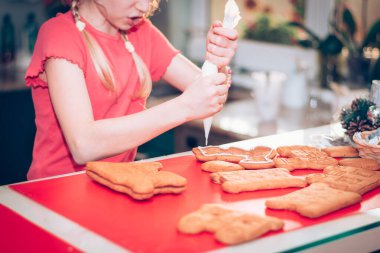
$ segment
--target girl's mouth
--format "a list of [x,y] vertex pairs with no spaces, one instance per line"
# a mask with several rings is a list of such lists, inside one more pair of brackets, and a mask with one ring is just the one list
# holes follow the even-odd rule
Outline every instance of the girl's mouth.
[[142,16],[135,16],[133,17],[129,17],[129,25],[133,26],[139,23],[140,23],[141,19],[142,21]]

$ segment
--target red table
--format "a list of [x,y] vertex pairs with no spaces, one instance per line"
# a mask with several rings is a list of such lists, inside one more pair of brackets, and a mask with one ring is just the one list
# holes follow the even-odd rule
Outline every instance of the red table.
[[[309,219],[292,212],[266,209],[264,205],[265,199],[274,196],[278,196],[296,190],[295,188],[278,190],[269,190],[238,194],[230,194],[222,192],[220,185],[210,183],[209,174],[200,170],[200,162],[197,162],[193,156],[184,156],[161,161],[165,170],[173,171],[187,178],[189,183],[185,193],[178,195],[163,195],[157,196],[147,201],[136,201],[125,195],[113,191],[100,185],[88,178],[86,174],[82,174],[10,186],[10,188],[55,212],[126,249],[135,252],[194,252],[214,250],[225,246],[215,241],[211,235],[207,233],[191,236],[178,233],[175,226],[181,216],[198,208],[201,204],[214,202],[222,203],[235,208],[262,215],[267,215],[284,219],[286,225],[282,231],[269,233],[267,236],[283,233],[312,225],[319,224],[345,216],[380,207],[380,188],[365,195],[361,203],[330,214],[317,219]],[[316,171],[300,170],[292,173],[298,175]],[[51,238],[46,235],[46,241],[50,242]]]
[[13,211],[3,205],[0,204],[0,223],[3,227],[0,231],[1,245],[1,252],[30,252],[32,248],[34,252],[46,253],[54,251],[55,252],[81,252],[71,245],[55,236],[49,233],[44,230]]
[[[260,252],[275,251],[294,251],[336,244],[341,247],[340,240],[348,240],[347,245],[356,244],[362,234],[371,232],[367,239],[380,234],[380,188],[364,195],[362,202],[316,219],[305,218],[294,212],[266,209],[264,203],[267,198],[282,195],[296,190],[296,188],[250,192],[235,194],[224,193],[220,186],[210,181],[209,173],[201,171],[199,162],[191,155],[187,155],[161,160],[165,170],[176,172],[188,179],[188,186],[185,192],[179,195],[160,195],[146,201],[136,201],[125,195],[113,191],[93,181],[83,172],[61,177],[0,187],[0,213],[6,215],[0,219],[3,229],[0,244],[11,249],[14,245],[17,252],[31,247],[46,249],[56,252],[67,251],[74,252],[79,250],[104,252],[104,248],[108,251],[157,252],[201,252],[213,250],[243,251],[250,252],[255,249]],[[283,230],[266,234],[259,239],[239,246],[227,247],[215,241],[211,234],[188,235],[180,234],[176,229],[177,222],[183,215],[195,210],[205,203],[221,203],[229,207],[257,214],[278,217],[286,222]],[[292,175],[303,175],[317,172],[314,170],[295,170]],[[380,248],[380,240],[369,242],[370,249]],[[24,232],[20,234],[24,247],[16,244],[20,239],[15,231],[20,230]],[[31,233],[34,237],[26,237]],[[66,230],[60,228],[67,226]],[[6,231],[12,231],[8,235]]]

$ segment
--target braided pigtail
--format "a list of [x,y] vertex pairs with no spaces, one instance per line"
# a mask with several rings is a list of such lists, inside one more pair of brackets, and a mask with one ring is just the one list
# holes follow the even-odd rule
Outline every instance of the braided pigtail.
[[[96,41],[85,29],[85,23],[81,21],[79,13],[79,0],[72,0],[71,5],[71,10],[77,27],[79,31],[83,34],[97,73],[103,84],[108,90],[115,91],[115,83],[113,74],[108,61],[102,50]],[[120,31],[126,48],[131,54],[135,63],[138,74],[140,81],[140,89],[134,98],[146,98],[149,96],[152,89],[152,82],[151,78],[150,73],[146,65],[143,61],[141,57],[137,54],[134,47],[128,39],[128,37],[125,31]],[[157,8],[159,4],[159,0],[153,0],[151,3],[149,12],[146,15],[146,17],[152,15]]]
[[85,39],[85,42],[88,48],[95,67],[95,69],[101,81],[106,88],[111,91],[115,91],[115,83],[113,74],[108,61],[102,50],[99,45],[93,37],[93,36],[88,33],[85,29],[85,23],[81,21],[78,8],[79,4],[79,0],[72,0],[71,5],[71,10],[78,29],[83,35]]
[[131,54],[135,63],[136,67],[139,77],[141,86],[139,91],[136,95],[137,98],[145,98],[149,96],[152,89],[152,82],[151,78],[150,73],[146,65],[141,58],[136,52],[134,47],[130,41],[128,39],[128,35],[127,37],[126,33],[122,32],[122,36],[126,48]]

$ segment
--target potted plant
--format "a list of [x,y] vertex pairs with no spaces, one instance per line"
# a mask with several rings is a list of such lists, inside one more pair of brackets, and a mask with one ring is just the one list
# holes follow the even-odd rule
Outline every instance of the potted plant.
[[[361,41],[357,41],[357,24],[349,8],[340,1],[336,1],[336,5],[333,17],[330,23],[330,33],[324,38],[319,37],[305,26],[297,22],[290,22],[289,26],[297,27],[303,30],[308,35],[308,39],[299,40],[298,43],[305,47],[310,47],[318,49],[321,53],[322,79],[322,86],[327,87],[330,80],[337,81],[341,81],[342,78],[352,86],[368,87],[370,84],[370,80],[380,78],[380,63],[378,58],[374,61],[372,69],[370,68],[371,64],[371,60],[365,56],[364,51],[367,48],[375,48],[379,49],[380,45],[378,38],[380,34],[380,20],[377,20],[371,27],[368,32]],[[346,61],[347,73],[342,77],[336,68],[337,56],[341,54],[343,48],[347,48],[348,54]]]
[[248,26],[245,31],[244,38],[250,40],[260,41],[264,42],[275,43],[290,45],[294,44],[293,37],[294,39],[294,29],[287,26],[285,22],[275,24],[271,18],[268,14],[264,14],[259,16],[256,22]]
[[346,77],[348,82],[359,85],[368,87],[370,85],[370,81],[375,78],[376,75],[379,75],[379,59],[375,59],[376,63],[374,65],[377,69],[370,69],[371,63],[371,58],[365,56],[365,48],[380,48],[380,40],[376,37],[380,35],[380,19],[374,22],[374,23],[363,37],[362,40],[357,41],[357,32],[358,34],[357,24],[349,8],[345,5],[342,6],[340,11],[338,8],[341,7],[338,4],[335,14],[338,22],[332,22],[331,25],[336,35],[342,42],[348,51],[347,64],[347,72]]
[[[236,67],[242,70],[243,74],[253,71],[280,71],[292,75],[305,66],[305,74],[308,79],[315,79],[319,69],[318,62],[318,53],[313,49],[304,48],[299,46],[295,38],[296,29],[287,25],[289,17],[284,17],[277,14],[272,9],[275,4],[271,5],[260,4],[254,0],[245,0],[245,7],[253,16],[247,18],[243,36],[239,43],[234,62]],[[296,8],[291,19],[299,21],[303,19],[304,7],[304,0],[288,0]],[[250,77],[242,81],[250,85]]]

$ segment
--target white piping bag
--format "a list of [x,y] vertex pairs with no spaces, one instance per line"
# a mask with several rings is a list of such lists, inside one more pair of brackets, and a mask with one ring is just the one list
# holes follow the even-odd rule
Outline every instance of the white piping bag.
[[[225,14],[223,22],[223,27],[232,29],[236,26],[241,18],[239,9],[235,1],[236,0],[228,0],[225,6]],[[218,73],[218,69],[217,66],[210,62],[206,60],[203,65],[202,68],[202,76],[207,76],[209,75]],[[205,135],[205,139],[206,147],[208,144],[208,138],[212,123],[213,117],[209,117],[203,120],[204,126]]]

